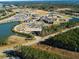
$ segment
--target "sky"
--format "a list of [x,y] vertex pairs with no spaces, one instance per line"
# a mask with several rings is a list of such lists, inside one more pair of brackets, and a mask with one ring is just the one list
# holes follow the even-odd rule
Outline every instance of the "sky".
[[[72,0],[0,0],[1,1],[74,1]],[[79,0],[73,0],[75,1],[79,1]]]

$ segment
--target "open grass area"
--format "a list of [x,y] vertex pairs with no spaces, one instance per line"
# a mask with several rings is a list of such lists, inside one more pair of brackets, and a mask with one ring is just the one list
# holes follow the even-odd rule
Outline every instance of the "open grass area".
[[72,18],[72,16],[66,15],[62,17],[66,19],[68,18]]
[[50,46],[45,44],[39,44],[41,43],[37,44],[36,44],[32,46],[34,48],[46,51],[50,53],[54,53],[59,55],[64,59],[64,57],[68,59],[76,59],[74,58],[79,59],[79,53],[77,52],[70,51],[63,49],[55,47]]
[[54,53],[49,53],[49,52],[38,49],[26,46],[21,46],[19,50],[17,51],[20,51],[21,56],[25,59],[27,58],[30,59],[64,59],[62,58],[67,59],[69,58],[66,58]]

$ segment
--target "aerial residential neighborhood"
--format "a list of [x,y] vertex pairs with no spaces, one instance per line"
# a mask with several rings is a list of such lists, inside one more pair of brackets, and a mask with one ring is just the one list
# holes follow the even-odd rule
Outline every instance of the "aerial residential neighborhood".
[[22,1],[17,0],[17,1],[14,0],[10,1],[6,1],[8,0],[2,1],[0,0],[0,59],[79,59],[79,1],[75,0],[76,1],[66,0],[55,0],[57,1],[49,0],[40,0],[42,1],[37,0],[31,1],[27,0],[27,1],[22,0]]

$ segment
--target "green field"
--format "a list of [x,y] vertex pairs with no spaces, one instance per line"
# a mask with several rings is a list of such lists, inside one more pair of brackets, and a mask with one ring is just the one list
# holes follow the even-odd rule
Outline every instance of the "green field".
[[50,53],[46,51],[42,51],[42,50],[30,47],[26,46],[21,46],[19,50],[17,50],[21,52],[20,53],[23,58],[23,59],[27,59],[25,58],[30,59],[69,59],[67,57],[59,55],[54,53]]
[[49,45],[55,47],[61,48],[72,51],[76,51],[79,52],[79,28],[78,28],[71,30],[67,32],[57,35],[54,37],[52,37],[41,43],[44,44]]

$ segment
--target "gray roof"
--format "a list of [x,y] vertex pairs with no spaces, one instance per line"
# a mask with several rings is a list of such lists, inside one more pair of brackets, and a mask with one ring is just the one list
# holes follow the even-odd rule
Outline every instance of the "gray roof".
[[39,19],[47,22],[53,22],[53,19],[46,16],[43,16]]

